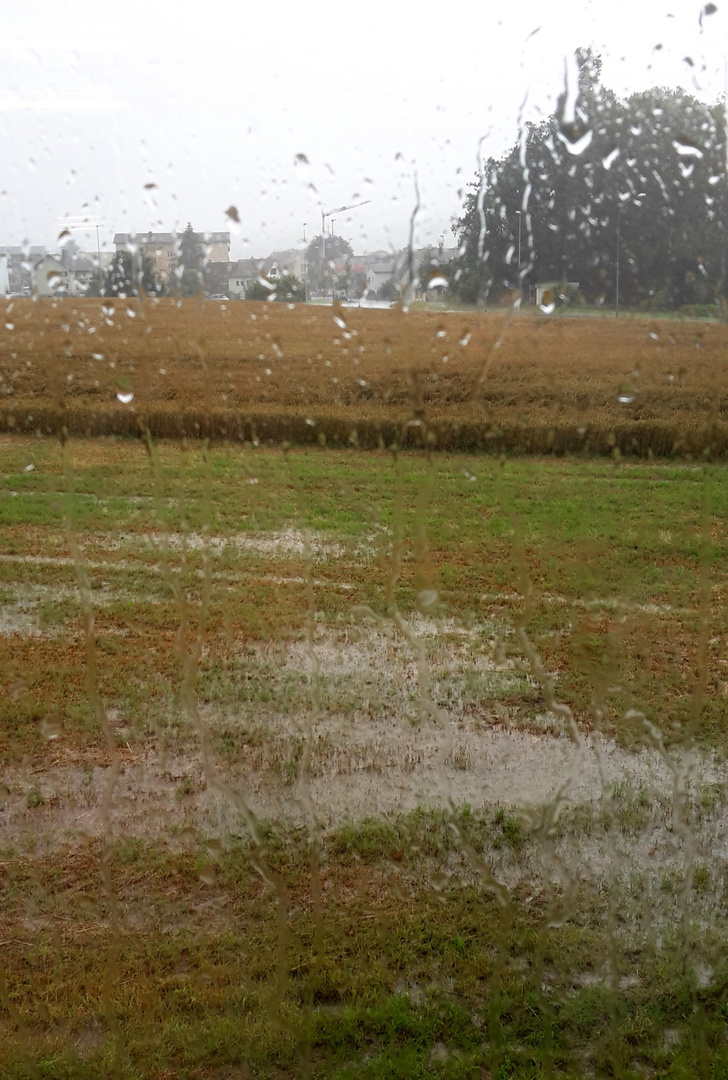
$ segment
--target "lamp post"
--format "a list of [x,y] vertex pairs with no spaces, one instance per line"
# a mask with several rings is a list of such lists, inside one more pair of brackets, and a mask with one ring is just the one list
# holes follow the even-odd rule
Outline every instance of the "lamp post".
[[641,192],[629,198],[618,208],[617,223],[617,241],[616,264],[615,299],[615,318],[619,318],[619,290],[620,268],[620,258],[621,214],[626,205],[634,199],[646,197],[646,193]]
[[99,236],[99,224],[95,226],[97,238],[98,268],[99,295],[103,295],[104,290],[103,287],[103,279],[101,263],[100,241]]
[[306,247],[306,221],[303,224],[303,247],[302,270],[304,280],[305,300],[306,304],[308,301],[308,293],[307,270]]

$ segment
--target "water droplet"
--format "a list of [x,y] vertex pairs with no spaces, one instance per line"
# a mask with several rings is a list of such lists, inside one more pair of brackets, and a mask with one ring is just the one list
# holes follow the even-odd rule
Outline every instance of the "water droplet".
[[550,314],[554,312],[556,306],[555,301],[551,300],[553,301],[543,303],[539,305],[539,310],[545,314]]
[[116,383],[116,398],[123,404],[128,404],[133,400],[134,396],[131,382],[129,378],[125,376],[121,376]]
[[459,344],[464,347],[468,345],[471,339],[471,335],[470,332],[466,332],[459,340]]
[[449,284],[447,278],[442,275],[438,275],[433,277],[427,282],[425,287],[426,289],[443,288],[447,288]]
[[5,329],[9,331],[13,330],[15,325],[11,322],[6,322],[5,325]]
[[62,731],[62,725],[60,717],[55,713],[50,713],[41,720],[40,729],[42,738],[47,741],[53,741],[61,737]]
[[136,316],[136,311],[131,308],[127,308],[126,311],[127,315],[131,318],[135,318]]
[[337,326],[343,330],[347,330],[347,325],[345,321],[342,317],[338,315],[334,315],[333,319]]
[[23,468],[23,472],[27,473],[35,470],[35,465],[32,463],[27,463]]
[[265,369],[265,374],[268,375],[272,375],[272,369],[268,368]]
[[622,404],[631,404],[635,399],[637,392],[636,388],[631,383],[621,383],[618,392],[618,401]]
[[436,337],[439,338],[444,338],[448,335],[446,331],[442,326],[437,329],[436,333]]
[[654,340],[659,340],[659,335],[657,332],[651,331],[648,335]]
[[605,156],[602,160],[603,167],[608,171],[619,155],[620,151],[619,147],[615,147],[612,151]]
[[438,604],[439,598],[437,590],[425,589],[418,592],[417,597],[417,603],[423,613],[431,612]]
[[93,353],[91,357],[95,360],[103,360],[103,354],[99,353]]
[[697,146],[674,139],[672,144],[680,157],[693,157],[698,159],[702,159],[704,155],[702,151]]
[[215,838],[210,838],[206,844],[206,851],[211,860],[215,861],[219,861],[222,855],[223,849],[220,840]]
[[257,280],[258,283],[270,292],[274,292],[276,287],[270,280],[266,278],[261,275],[258,275]]
[[562,142],[570,153],[575,156],[578,156],[586,150],[592,142],[594,132],[590,129],[580,136],[573,139],[563,131],[559,130],[557,133]]
[[259,478],[254,476],[253,476],[246,478],[246,482],[249,484],[254,485],[259,483]]

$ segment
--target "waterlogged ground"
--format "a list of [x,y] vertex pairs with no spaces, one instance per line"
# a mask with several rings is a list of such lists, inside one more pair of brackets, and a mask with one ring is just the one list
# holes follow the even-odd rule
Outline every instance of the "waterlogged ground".
[[[422,1036],[416,1067],[395,1066],[403,1029],[365,1013],[379,1034],[344,1043],[332,1075],[343,1075],[390,1031],[395,1075],[535,1075],[552,1063],[555,1076],[606,1070],[659,1075],[684,1043],[688,1074],[697,1060],[688,1015],[700,1003],[710,1046],[718,1046],[726,979],[719,943],[728,895],[728,767],[726,763],[725,481],[723,468],[318,452],[106,442],[66,444],[6,438],[0,523],[0,631],[2,646],[0,845],[3,850],[2,939],[11,946],[9,1001],[14,1024],[34,1024],[38,1003],[18,972],[54,938],[62,947],[39,994],[52,1021],[39,1042],[75,1077],[118,1064],[117,1022],[130,1042],[123,1075],[219,1076],[208,1048],[225,1044],[224,1067],[262,1055],[252,1075],[296,1072],[318,1008],[339,1018],[365,1001],[404,1001],[423,1023],[453,994],[467,1003],[468,1026]],[[140,933],[146,950],[163,924],[176,987],[206,968],[212,980],[195,990],[213,1028],[233,970],[247,1002],[233,1007],[250,1020],[245,1053],[230,1031],[181,1037],[191,1004],[169,1004],[166,1055],[153,1068],[130,1001],[167,1001],[157,975],[123,970],[118,943]],[[545,1022],[544,1002],[565,979],[585,1018],[549,1051],[524,1050],[525,1035],[495,992],[503,984]],[[303,1014],[270,1046],[257,1026],[262,999],[278,1024],[305,982]],[[644,1035],[608,1034],[614,1009],[653,1009]],[[98,989],[69,1013],[57,991],[77,994],[82,965],[98,974]],[[377,954],[376,985],[352,991],[357,956]],[[222,953],[233,940],[243,956],[271,949],[268,967],[256,973]],[[515,928],[539,941],[541,960],[521,943],[507,963],[496,960]],[[287,912],[301,956],[283,963],[280,911]],[[322,944],[332,926],[352,945],[348,960]],[[439,919],[455,951],[449,960],[427,932]],[[102,989],[110,965],[132,998]],[[322,927],[316,963],[310,957],[309,920]],[[683,958],[684,969],[665,975],[664,948]],[[214,944],[210,961],[193,960],[201,935]],[[376,952],[405,926],[409,943]],[[664,975],[672,996],[666,1005],[655,989]]]
[[9,468],[3,518],[1,633],[7,646],[6,799],[0,823],[5,844],[135,831],[149,838],[183,827],[235,835],[243,815],[327,825],[430,806],[596,804],[616,783],[663,798],[679,785],[722,782],[723,708],[726,700],[722,468],[539,463],[381,455],[160,448],[150,456],[136,443],[72,444],[64,453],[53,443],[15,439],[5,443]]

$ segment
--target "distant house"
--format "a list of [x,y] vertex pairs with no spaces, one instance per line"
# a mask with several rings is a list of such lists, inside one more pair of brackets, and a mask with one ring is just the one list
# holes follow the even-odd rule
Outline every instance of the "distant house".
[[133,253],[138,251],[152,259],[156,270],[164,281],[170,280],[177,262],[177,256],[178,252],[175,234],[171,233],[158,233],[149,232],[140,234],[120,233],[115,234],[114,243],[116,252],[126,251]]
[[397,267],[395,261],[385,262],[374,263],[369,266],[366,276],[366,286],[368,292],[372,291],[377,293],[383,284],[392,279],[395,275]]
[[247,285],[256,280],[259,274],[259,268],[264,260],[248,259],[239,260],[229,265],[227,294],[233,299],[245,299]]
[[28,248],[17,246],[0,246],[0,255],[7,258],[10,293],[30,295],[32,287],[32,266],[46,254],[45,246],[32,246]]
[[85,256],[65,248],[57,255],[46,254],[33,262],[31,273],[31,285],[33,293],[38,296],[73,295],[83,295],[90,285],[96,268],[95,263]]
[[91,283],[96,267],[96,263],[80,252],[74,252],[65,248],[61,252],[59,258],[63,266],[71,272],[75,292],[84,292]]
[[272,255],[262,259],[243,259],[231,264],[228,279],[228,294],[231,298],[244,299],[246,294],[246,289],[252,282],[264,279],[274,283],[292,272],[289,266],[283,265]]
[[301,281],[304,279],[305,265],[305,250],[297,249],[287,249],[285,250],[273,252],[269,258],[276,263],[281,275],[292,276]]
[[538,283],[535,287],[536,299],[536,305],[543,309],[549,308],[555,304],[559,292],[565,288],[577,294],[579,287],[579,282],[565,282],[562,280]]
[[[114,244],[117,252],[122,251],[138,252],[152,258],[155,268],[163,281],[170,281],[178,264],[180,233],[161,233],[147,232],[145,233],[117,233],[114,237]],[[230,232],[195,233],[203,249],[205,263],[222,263],[227,264],[229,260]]]
[[203,246],[205,254],[206,261],[216,263],[228,263],[230,256],[230,232],[212,232],[210,233],[200,233],[196,234]]
[[75,291],[73,284],[75,279],[72,269],[64,265],[59,257],[52,255],[46,255],[34,263],[31,272],[33,293],[40,297],[45,297],[57,295],[68,295]]

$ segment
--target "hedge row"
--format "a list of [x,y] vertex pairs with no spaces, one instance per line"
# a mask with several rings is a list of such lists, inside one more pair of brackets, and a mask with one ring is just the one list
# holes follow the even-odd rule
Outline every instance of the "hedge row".
[[627,420],[604,427],[594,424],[580,427],[572,423],[530,424],[507,421],[410,418],[406,420],[346,416],[339,414],[304,415],[270,412],[151,408],[141,413],[132,408],[59,408],[47,405],[0,408],[0,431],[46,436],[99,437],[107,436],[138,437],[148,431],[153,438],[251,442],[255,444],[349,446],[370,449],[395,447],[410,448],[428,447],[440,451],[556,455],[583,453],[597,456],[622,455],[641,457],[728,458],[728,424],[716,420],[689,424],[668,420]]

